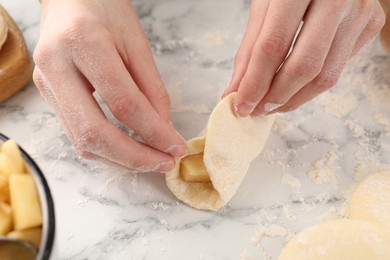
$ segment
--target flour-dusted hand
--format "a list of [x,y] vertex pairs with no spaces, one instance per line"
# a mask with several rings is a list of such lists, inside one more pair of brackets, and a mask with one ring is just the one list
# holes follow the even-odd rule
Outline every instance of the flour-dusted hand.
[[[231,82],[224,95],[237,91],[235,103],[237,114],[241,116],[256,115],[261,115],[272,112],[283,112],[292,110],[336,84],[344,67],[350,58],[375,37],[385,22],[385,16],[378,0],[252,0],[248,25],[240,47],[236,56],[233,77]],[[287,57],[295,35],[302,20],[304,23],[291,54]]]
[[[185,142],[171,124],[169,114],[170,101],[153,59],[149,43],[129,0],[83,0],[42,0],[43,7],[41,29],[41,36],[34,54],[36,65],[34,73],[34,81],[48,103],[52,105],[63,124],[71,141],[82,156],[89,158],[112,162],[136,171],[149,171],[166,172],[174,167],[174,157],[183,155],[186,150]],[[95,91],[99,94],[117,119],[141,136],[145,143],[139,143],[108,121],[93,95]]]

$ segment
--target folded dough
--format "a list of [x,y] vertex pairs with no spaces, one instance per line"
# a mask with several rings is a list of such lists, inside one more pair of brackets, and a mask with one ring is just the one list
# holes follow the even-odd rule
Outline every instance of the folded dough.
[[272,125],[274,121],[274,116],[256,117],[236,117],[233,107],[233,100],[236,93],[232,93],[219,102],[212,112],[209,119],[204,135],[187,141],[188,150],[186,156],[203,153],[203,161],[210,177],[211,182],[188,182],[184,181],[180,173],[181,163],[181,158],[177,159],[176,168],[166,174],[166,179],[167,185],[177,198],[191,206],[199,209],[216,211],[228,203],[236,191],[246,174],[252,160],[256,158],[262,150],[271,130]]

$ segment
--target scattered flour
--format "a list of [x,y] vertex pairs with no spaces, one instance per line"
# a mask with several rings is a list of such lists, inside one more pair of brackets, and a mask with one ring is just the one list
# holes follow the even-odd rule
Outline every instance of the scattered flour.
[[167,203],[155,201],[156,202],[153,202],[151,207],[156,210],[156,209],[166,212],[171,208],[171,207],[172,206]]
[[325,221],[336,219],[343,218],[346,216],[348,208],[348,204],[347,203],[343,203],[342,205],[336,208],[337,207],[332,207],[323,214],[317,218],[319,223]]
[[250,239],[251,244],[255,247],[261,251],[265,259],[272,259],[272,256],[268,253],[267,253],[265,249],[262,245],[262,242],[264,238],[283,238],[288,240],[291,236],[292,234],[285,228],[279,225],[273,224],[271,224],[271,225],[255,233]]
[[335,173],[336,167],[337,169],[336,162],[338,161],[339,157],[338,152],[337,154],[338,145],[334,145],[334,146],[330,152],[322,158],[315,162],[313,166],[311,172],[310,170],[308,174],[312,181],[317,184],[322,184],[327,183],[331,184],[335,187],[338,183],[338,179]]
[[342,117],[347,115],[356,108],[359,102],[358,101],[356,97],[351,93],[345,90],[346,91],[340,91],[336,93],[327,92],[320,95],[317,101],[319,104],[323,106],[326,112],[327,113],[333,115],[337,117]]
[[271,225],[257,232],[252,236],[250,240],[252,244],[256,247],[261,247],[261,243],[264,238],[269,237],[267,238],[283,237],[287,237],[287,236],[289,233],[286,228],[283,227],[275,224],[271,224]]
[[294,125],[289,121],[281,117],[277,117],[275,120],[272,131],[279,134],[283,135],[283,134],[287,133],[292,130]]
[[379,111],[375,111],[373,114],[373,118],[377,124],[378,123],[380,125],[385,126],[386,130],[389,131],[390,131],[390,118],[389,116],[384,114],[383,112]]
[[163,218],[159,219],[160,224],[161,224],[165,226],[169,225],[168,224],[168,221],[165,219],[161,219]]
[[294,177],[290,174],[286,172],[285,172],[282,177],[282,183],[290,186],[297,189],[301,187],[301,183],[300,180]]
[[244,249],[241,253],[239,257],[240,257],[239,260],[256,260],[256,258],[249,253],[247,249]]
[[290,210],[291,206],[287,205],[283,205],[283,211],[284,215],[286,218],[287,219],[291,222],[295,222],[297,220],[297,216],[292,213],[291,212]]
[[142,243],[145,245],[149,245],[150,244],[150,240],[146,238],[142,238]]
[[263,208],[260,211],[259,217],[259,221],[261,221],[261,219],[266,219],[267,221],[271,223],[275,221],[276,219],[277,221],[277,216],[276,216],[270,212],[269,212]]
[[346,125],[348,129],[352,134],[355,137],[362,137],[365,133],[364,128],[360,125],[354,121],[350,119],[347,119],[346,124]]
[[83,197],[83,198],[78,200],[75,205],[70,209],[72,210],[76,210],[81,207],[85,207],[90,200],[91,199],[87,197]]

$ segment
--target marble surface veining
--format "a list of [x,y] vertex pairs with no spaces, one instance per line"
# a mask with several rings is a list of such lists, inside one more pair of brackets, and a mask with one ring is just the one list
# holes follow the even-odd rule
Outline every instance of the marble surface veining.
[[[275,124],[272,133],[262,154],[253,162],[247,175],[231,202],[217,213],[195,210],[176,200],[166,186],[163,174],[134,174],[80,158],[70,144],[52,110],[44,102],[32,83],[17,95],[0,105],[0,132],[12,137],[32,155],[44,172],[54,196],[57,220],[57,242],[59,257],[63,259],[276,259],[283,246],[296,232],[321,221],[342,217],[346,210],[348,197],[352,189],[364,176],[390,167],[390,56],[385,54],[376,41],[364,49],[345,70],[337,86],[294,112],[280,115]],[[203,129],[209,114],[231,77],[234,56],[245,28],[249,1],[233,0],[135,0],[134,3],[151,43],[158,66],[171,98],[173,121],[179,132],[187,139],[195,136]],[[0,0],[1,4],[8,10],[22,29],[31,53],[38,41],[40,7],[37,0]]]

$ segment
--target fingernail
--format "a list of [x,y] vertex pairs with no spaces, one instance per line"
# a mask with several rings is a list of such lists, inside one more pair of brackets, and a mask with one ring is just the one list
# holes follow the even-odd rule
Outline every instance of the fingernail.
[[221,98],[224,98],[227,94],[228,96],[229,92],[230,86],[226,88],[221,96]]
[[283,104],[268,102],[270,103],[266,103],[264,106],[265,113],[266,112],[270,112],[277,109],[282,106],[283,106]]
[[235,113],[240,116],[243,117],[249,116],[252,113],[255,108],[256,107],[257,103],[246,101],[244,101],[240,103],[239,104],[234,106],[235,109]]
[[173,162],[171,161],[167,162],[164,162],[157,165],[151,170],[154,172],[158,172],[165,173],[170,171],[173,170],[174,166],[175,166]]
[[255,110],[252,114],[252,115],[257,117],[264,116],[267,112],[263,110]]
[[171,146],[165,150],[165,152],[175,157],[181,157],[186,154],[187,150],[187,147],[184,145],[173,145]]

